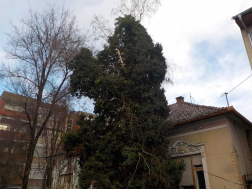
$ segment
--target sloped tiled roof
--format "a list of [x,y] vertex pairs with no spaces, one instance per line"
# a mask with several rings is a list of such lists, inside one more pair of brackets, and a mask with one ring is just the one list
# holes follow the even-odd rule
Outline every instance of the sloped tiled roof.
[[184,122],[209,115],[215,114],[218,113],[225,112],[229,109],[226,107],[216,107],[199,105],[186,102],[177,102],[177,103],[169,105],[171,111],[168,119],[170,121],[174,124],[178,124]]

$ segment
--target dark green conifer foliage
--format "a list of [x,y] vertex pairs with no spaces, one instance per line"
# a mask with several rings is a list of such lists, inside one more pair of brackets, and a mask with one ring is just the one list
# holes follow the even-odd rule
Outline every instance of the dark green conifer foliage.
[[87,119],[83,116],[78,123],[81,127],[77,133],[71,133],[66,137],[65,148],[68,152],[75,152],[79,155],[81,168],[80,175],[80,184],[82,188],[88,188],[91,182],[95,180],[96,186],[103,188],[144,188],[149,189],[176,188],[180,180],[185,166],[181,163],[176,163],[167,152],[168,146],[167,136],[171,125],[166,120],[169,114],[169,110],[161,84],[164,81],[167,68],[166,61],[162,53],[162,46],[154,43],[144,27],[131,16],[124,16],[117,19],[114,35],[109,38],[107,46],[95,58],[89,49],[82,49],[78,55],[72,60],[71,65],[73,72],[71,79],[71,92],[77,96],[87,96],[95,100],[95,114],[97,115],[93,120]]

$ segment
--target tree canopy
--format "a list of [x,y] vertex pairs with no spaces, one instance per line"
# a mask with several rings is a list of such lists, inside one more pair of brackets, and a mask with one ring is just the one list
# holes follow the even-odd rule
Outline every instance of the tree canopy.
[[171,126],[167,119],[169,112],[169,108],[164,94],[164,90],[161,85],[165,78],[167,68],[166,61],[163,55],[161,43],[154,44],[151,38],[144,27],[130,15],[117,18],[115,25],[115,31],[113,36],[109,37],[108,43],[101,52],[94,56],[90,50],[85,48],[81,49],[78,55],[71,61],[70,66],[73,72],[71,78],[71,93],[78,97],[85,96],[95,100],[95,106],[94,111],[97,116],[91,117],[82,116],[78,124],[81,126],[77,133],[71,133],[66,136],[65,145],[65,149],[71,154],[77,154],[80,158],[80,164],[81,168],[79,181],[82,188],[88,188],[91,182],[95,181],[95,186],[103,188],[175,188],[177,187],[184,169],[183,163],[175,162],[168,153],[168,142],[167,137]]

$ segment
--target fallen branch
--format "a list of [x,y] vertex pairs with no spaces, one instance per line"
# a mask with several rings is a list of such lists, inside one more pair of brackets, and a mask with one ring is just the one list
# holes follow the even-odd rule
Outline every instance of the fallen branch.
[[121,54],[118,48],[117,49],[118,54],[122,67],[124,67],[124,64],[122,59]]

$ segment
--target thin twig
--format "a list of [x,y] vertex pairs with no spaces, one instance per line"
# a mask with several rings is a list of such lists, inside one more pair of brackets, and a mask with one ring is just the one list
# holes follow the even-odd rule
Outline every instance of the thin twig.
[[141,157],[142,157],[148,168],[149,172],[149,183],[150,181],[150,169],[148,164],[143,155],[139,152],[138,152]]
[[142,149],[143,154],[144,153],[152,156],[155,157],[154,155],[148,152],[147,152]]
[[134,178],[134,176],[137,170],[139,162],[140,162],[140,154],[139,157],[135,170],[133,174],[133,176],[132,181]]
[[132,115],[131,117],[130,124],[130,128],[132,133],[132,137],[133,139],[133,135],[132,124]]

